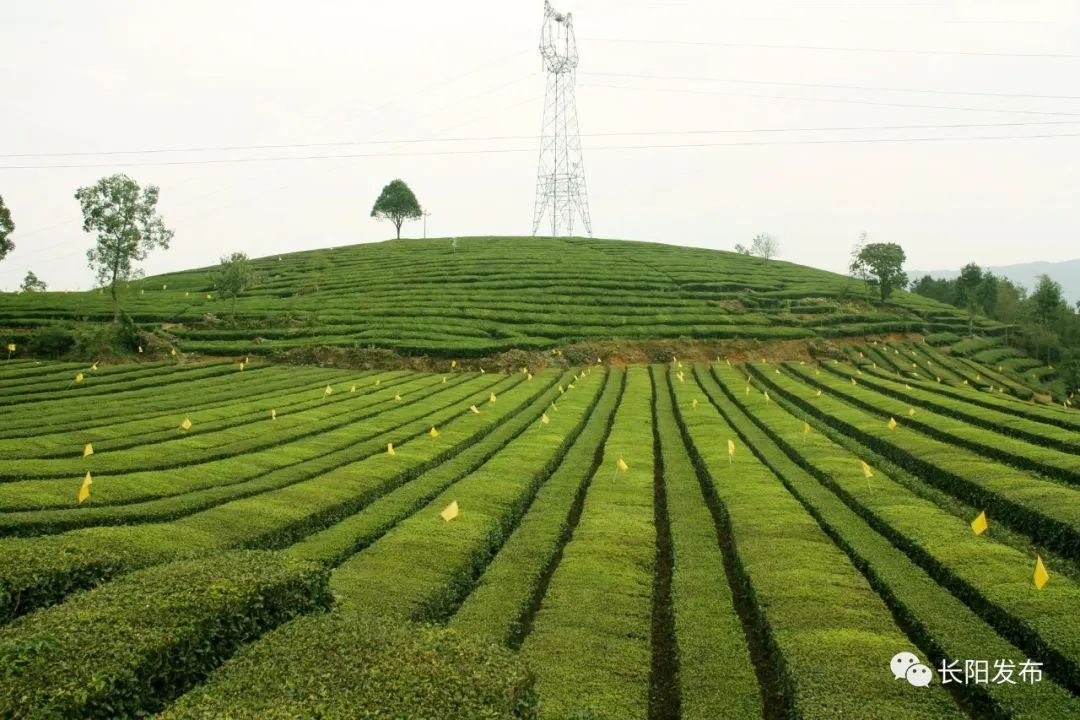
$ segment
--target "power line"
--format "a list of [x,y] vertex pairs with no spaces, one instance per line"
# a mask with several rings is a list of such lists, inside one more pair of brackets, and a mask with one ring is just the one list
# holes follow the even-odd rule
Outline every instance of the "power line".
[[602,72],[590,72],[586,71],[579,74],[616,77],[704,82],[717,82],[742,84],[856,90],[909,93],[1010,98],[1080,100],[1080,95],[1050,95],[1011,93],[995,93],[930,89],[900,88],[820,83],[811,83],[772,81],[668,75]]
[[[287,156],[142,162],[132,163],[44,165],[30,166],[0,166],[0,170],[25,170],[162,166],[206,164],[231,164],[235,163],[301,161],[329,159],[354,159],[388,157],[420,157],[538,152],[534,146],[525,148],[496,148],[412,152],[360,153],[295,156]],[[961,137],[947,136],[904,138],[828,138],[824,139],[743,141],[715,143],[654,144],[598,146],[583,148],[589,151],[684,148],[755,146],[771,145],[900,143],[909,142],[995,140],[1080,137],[1080,133],[1046,133],[1034,135],[974,136]]]
[[673,88],[655,88],[593,83],[583,83],[579,87],[587,87],[628,90],[670,92],[690,94],[719,95],[729,96],[831,103],[905,108],[1004,113],[1047,116],[1080,116],[1080,112],[1045,111],[991,108],[979,107],[932,105],[831,98],[737,92],[729,91],[696,90]]
[[705,41],[619,38],[581,38],[586,42],[595,42],[674,45],[763,49],[774,49],[886,54],[907,54],[937,56],[966,56],[1063,59],[1079,59],[1080,55],[1064,53],[1026,52],[990,52],[947,50],[928,50],[893,48],[869,48],[834,46],[796,45]]
[[[277,149],[301,149],[317,147],[338,147],[368,145],[378,145],[536,140],[537,135],[505,135],[431,138],[408,138],[362,141],[332,141],[317,143],[212,146],[183,148],[159,148],[135,150],[85,151],[13,154],[0,154],[0,158],[35,158],[159,154],[197,152],[219,152]],[[850,131],[898,130],[917,129],[955,129],[1079,124],[1080,120],[1024,121],[988,123],[930,124],[755,128],[740,129],[736,128],[675,130],[613,131],[582,133],[582,137],[685,135],[732,133],[736,134],[753,133]],[[519,101],[508,107],[520,105],[523,101]],[[535,100],[535,97],[528,97],[525,101]]]

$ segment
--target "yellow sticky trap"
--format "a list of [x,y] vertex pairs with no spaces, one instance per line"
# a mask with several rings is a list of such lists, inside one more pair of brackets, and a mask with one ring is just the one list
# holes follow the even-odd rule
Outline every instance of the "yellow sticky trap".
[[399,393],[394,396],[394,400],[398,402],[399,402],[403,399],[402,398]]
[[387,455],[392,456],[396,454],[393,446],[393,442],[387,444]]
[[91,443],[86,443],[83,450],[82,456],[87,457],[94,454],[94,450]]
[[544,426],[545,425],[549,424],[550,420],[546,412],[542,414],[541,418],[541,422]]
[[447,382],[447,378],[444,376],[443,375],[441,382],[443,384],[445,384]]
[[480,412],[475,404],[470,406],[470,411],[474,414],[480,414]]
[[139,353],[143,353],[143,349],[141,345],[137,347],[138,354]]
[[175,348],[171,348],[170,351],[170,355],[174,357],[175,357],[177,353]]
[[916,410],[913,408],[909,408],[908,415],[912,417],[916,416]]
[[803,430],[804,434],[807,434],[811,432],[811,427],[808,422],[804,422]]
[[697,399],[693,397],[691,405],[693,409],[697,408],[699,403]]
[[970,524],[973,531],[976,535],[980,535],[988,529],[988,520],[985,511],[982,511]]
[[7,350],[9,354],[15,352],[17,348],[16,344],[10,342],[7,346]]
[[95,362],[96,363],[93,363],[90,369],[91,372],[96,372],[97,370],[97,365],[99,365]]
[[453,501],[445,508],[441,511],[440,515],[444,521],[448,522],[459,516],[459,507],[457,501]]
[[489,396],[489,403],[495,403],[497,399],[495,394],[491,393]]
[[874,477],[871,467],[864,461],[860,461],[861,465],[864,475],[867,479]]
[[324,397],[327,396],[331,395],[333,391],[330,385],[327,385],[324,389]]
[[624,472],[628,471],[629,467],[625,461],[620,457],[617,462],[617,467],[620,471]]
[[1033,575],[1033,580],[1036,587],[1040,590],[1046,585],[1050,577],[1040,556],[1037,555],[1035,568]]
[[272,420],[276,420],[277,415],[276,413],[276,409],[272,409],[271,412],[271,418]]
[[84,478],[77,497],[79,505],[90,497],[90,486],[93,481],[90,473],[88,470]]
[[894,418],[890,418],[889,422],[888,422],[887,426],[890,431],[895,430],[897,426],[897,422]]
[[192,426],[192,423],[189,418],[185,417],[185,418],[180,425],[180,428],[185,431],[189,431]]
[[379,386],[381,382],[381,379],[377,378],[376,378],[374,382],[375,387],[376,386]]
[[83,373],[81,372],[80,372],[75,375],[74,380],[75,383],[80,383],[83,381],[84,377]]
[[350,388],[350,393],[355,393],[356,391],[356,386],[354,383]]
[[727,441],[727,448],[729,457],[729,461],[734,456],[735,452],[735,444],[733,440],[729,439]]
[[457,361],[452,359],[451,366],[452,369],[457,367]]
[[765,391],[764,394],[764,399],[766,403],[770,402],[772,400],[771,399],[767,391]]
[[435,438],[439,437],[439,433],[435,426],[432,426],[429,432],[430,437]]

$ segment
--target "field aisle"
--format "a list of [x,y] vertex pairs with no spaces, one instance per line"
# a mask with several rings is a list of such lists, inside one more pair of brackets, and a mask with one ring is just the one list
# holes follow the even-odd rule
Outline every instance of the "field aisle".
[[646,717],[649,706],[651,651],[651,620],[656,536],[653,521],[654,459],[652,449],[651,385],[646,368],[627,369],[627,384],[597,471],[589,487],[581,517],[556,569],[521,651],[537,675],[543,718],[565,718],[577,711],[593,711],[598,718],[616,720]]
[[[774,474],[736,440],[738,436],[712,404],[700,403],[696,411],[687,408],[705,391],[692,376],[673,382],[676,412],[700,477],[721,508],[722,530],[737,558],[736,567],[755,607],[755,624],[770,652],[782,705],[781,711],[805,718],[903,718],[929,720],[964,716],[938,683],[917,691],[906,683],[897,684],[884,670],[895,653],[917,649],[913,641],[896,625],[890,610],[848,558]],[[734,442],[734,455],[729,453],[726,440]]]

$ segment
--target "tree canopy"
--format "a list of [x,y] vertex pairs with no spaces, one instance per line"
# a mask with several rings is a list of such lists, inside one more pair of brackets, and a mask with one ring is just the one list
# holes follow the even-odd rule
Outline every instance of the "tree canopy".
[[849,270],[856,276],[866,279],[878,286],[881,303],[884,304],[894,289],[906,286],[908,278],[902,268],[907,258],[902,248],[896,243],[870,243],[857,248]]
[[216,288],[223,297],[230,299],[231,317],[235,322],[235,310],[237,297],[257,283],[257,275],[247,255],[241,252],[234,252],[230,256],[221,258],[218,268],[210,274]]
[[767,265],[769,259],[778,255],[780,246],[779,241],[775,236],[765,233],[761,233],[753,238],[749,252],[762,258]]
[[396,231],[397,238],[400,239],[401,226],[406,220],[417,219],[422,216],[422,210],[414,193],[403,180],[395,179],[385,186],[376,201],[371,212],[371,217],[381,220],[388,220],[394,224]]
[[46,283],[36,276],[36,274],[32,271],[28,271],[20,287],[23,292],[44,292],[47,288]]
[[89,267],[94,270],[100,283],[109,283],[115,322],[119,320],[120,312],[116,282],[129,279],[137,270],[135,263],[144,260],[152,249],[159,248],[167,249],[173,235],[156,211],[159,191],[153,184],[141,189],[137,182],[122,173],[100,179],[95,185],[79,188],[75,194],[82,207],[84,232],[97,234],[97,245],[87,252]]
[[10,235],[14,232],[15,226],[12,220],[10,211],[6,206],[1,195],[0,195],[0,261],[15,248],[14,242],[10,240]]

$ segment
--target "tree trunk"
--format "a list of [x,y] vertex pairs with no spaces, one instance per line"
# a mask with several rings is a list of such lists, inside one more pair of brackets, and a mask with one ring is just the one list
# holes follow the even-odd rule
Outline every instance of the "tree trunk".
[[112,277],[110,288],[114,316],[113,319],[113,323],[116,324],[119,322],[119,308],[116,283],[118,268],[114,267]]
[[403,219],[395,219],[394,222],[396,229],[396,236],[399,241],[400,239],[400,235],[401,227],[403,223]]

